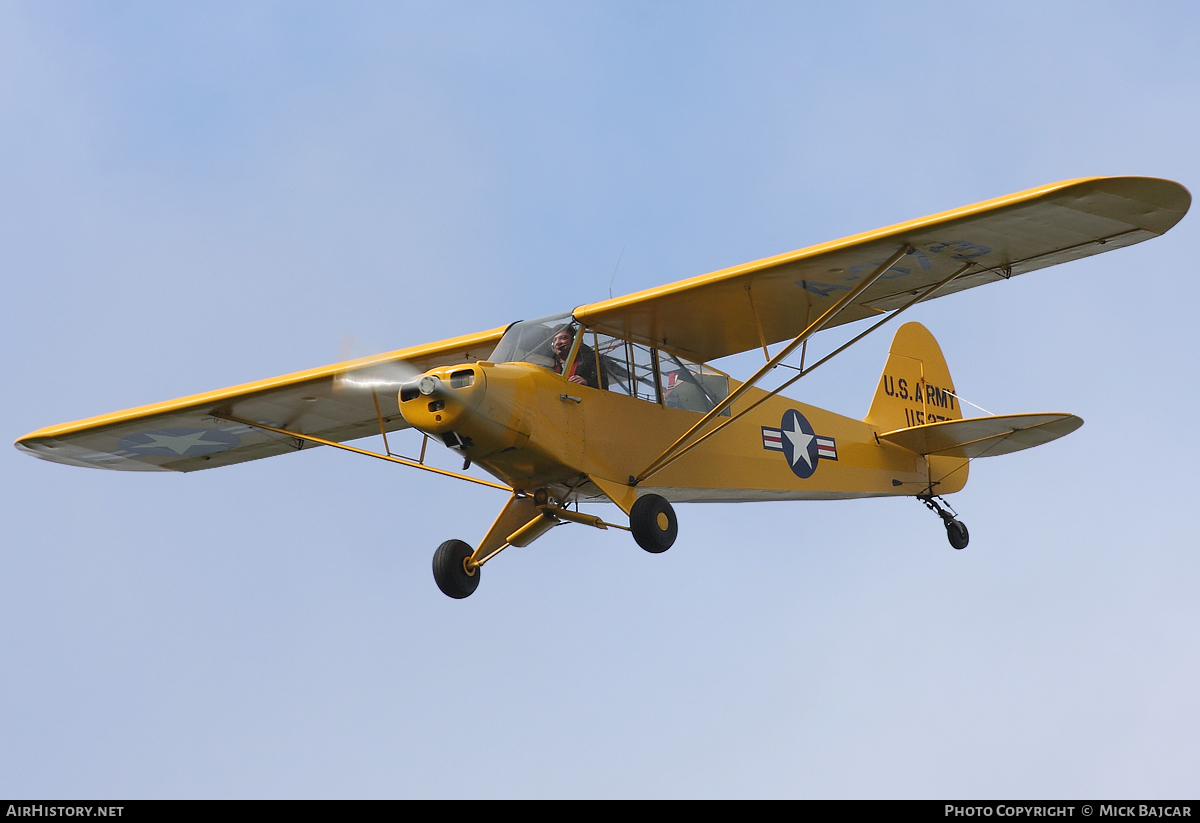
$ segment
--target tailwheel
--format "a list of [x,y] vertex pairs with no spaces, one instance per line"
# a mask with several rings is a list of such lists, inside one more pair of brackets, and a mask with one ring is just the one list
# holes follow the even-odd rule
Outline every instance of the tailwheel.
[[462,599],[471,595],[479,585],[481,569],[476,567],[468,571],[466,561],[473,555],[473,548],[462,540],[448,540],[440,545],[434,553],[432,567],[435,581],[442,592],[451,598]]
[[665,498],[654,494],[648,494],[638,498],[630,512],[630,528],[636,541],[641,548],[651,553],[662,553],[671,547],[675,541],[678,531],[678,523],[672,507]]
[[[953,548],[959,550],[966,548],[969,542],[969,535],[966,525],[961,521],[957,519],[957,515],[946,501],[931,494],[916,496],[925,506],[936,513],[944,522],[947,534],[947,538]],[[942,505],[938,505],[940,500]]]
[[967,527],[963,522],[955,519],[946,524],[947,538],[954,549],[959,550],[966,548],[969,542],[969,535]]

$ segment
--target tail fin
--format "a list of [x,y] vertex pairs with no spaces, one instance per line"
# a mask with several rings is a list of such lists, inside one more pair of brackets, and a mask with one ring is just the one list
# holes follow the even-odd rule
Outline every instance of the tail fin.
[[[884,433],[940,421],[963,419],[962,409],[941,349],[932,334],[921,324],[913,322],[902,326],[894,337],[882,375],[865,421]],[[919,493],[946,494],[961,490],[965,485],[968,473],[968,459],[959,457],[929,455],[926,459],[927,485]]]
[[960,420],[963,415],[944,356],[936,340],[926,328],[919,323],[911,322],[900,327],[893,339],[882,375],[865,421],[885,432],[945,420]]

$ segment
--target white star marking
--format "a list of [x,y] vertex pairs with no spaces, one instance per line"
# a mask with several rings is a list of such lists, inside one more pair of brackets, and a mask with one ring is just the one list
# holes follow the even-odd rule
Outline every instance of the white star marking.
[[[814,435],[807,434],[802,431],[782,429],[782,432],[788,439],[792,445],[793,449],[792,465],[794,466],[801,457],[811,470],[813,464],[809,457],[808,446],[814,438]],[[793,426],[795,423],[795,418],[793,418]]]
[[151,438],[153,442],[134,445],[133,449],[166,448],[182,456],[193,446],[224,446],[228,444],[203,440],[203,437],[209,432],[201,431],[186,435],[170,435],[156,434],[148,432],[144,434]]

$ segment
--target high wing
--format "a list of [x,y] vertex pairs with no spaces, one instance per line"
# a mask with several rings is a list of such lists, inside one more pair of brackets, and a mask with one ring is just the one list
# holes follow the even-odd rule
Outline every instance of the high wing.
[[882,315],[971,262],[972,268],[939,292],[939,296],[1136,243],[1163,234],[1182,218],[1192,202],[1188,191],[1174,181],[1134,177],[1097,177],[1064,181],[621,297],[580,307],[573,313],[579,321],[614,335],[674,349],[703,362],[793,338],[891,256],[908,245],[912,250],[825,327]]
[[505,330],[501,328],[369,357],[37,430],[15,441],[18,448],[40,458],[71,465],[133,471],[162,470],[186,472],[233,464],[298,450],[306,444],[294,438],[229,421],[226,417],[245,419],[336,442],[377,434],[382,426],[387,432],[409,427],[399,411],[397,375],[419,373],[438,366],[486,359]]
[[[828,326],[881,315],[966,266],[971,267],[942,290],[944,294],[1135,243],[1162,234],[1182,218],[1191,204],[1190,193],[1177,183],[1148,177],[1078,178],[705,275],[647,291],[577,308],[575,318],[605,332],[674,350],[703,362],[794,337],[881,265],[907,248],[909,253],[854,299]],[[234,422],[233,417],[335,442],[408,427],[396,404],[396,364],[406,362],[413,372],[486,358],[504,332],[503,328],[43,429],[18,439],[17,447],[39,457],[61,463],[111,469],[193,471],[295,451],[305,444],[299,439]]]

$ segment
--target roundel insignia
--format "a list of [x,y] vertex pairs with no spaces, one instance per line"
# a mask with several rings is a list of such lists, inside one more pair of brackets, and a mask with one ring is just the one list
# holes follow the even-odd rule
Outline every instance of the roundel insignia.
[[807,479],[814,473],[821,459],[837,460],[836,443],[834,438],[816,435],[811,425],[799,411],[790,409],[784,413],[779,428],[762,427],[763,447],[768,450],[781,451],[793,473],[802,479]]
[[129,435],[119,441],[118,449],[140,455],[175,457],[195,457],[226,450],[237,445],[241,441],[238,436],[225,431],[189,428],[170,428],[145,432]]

